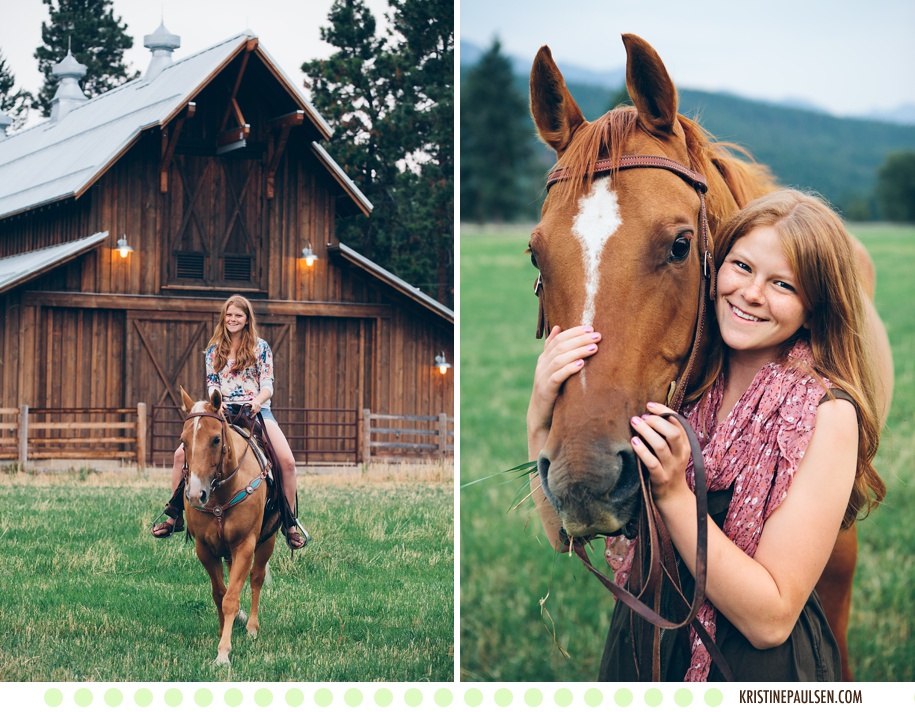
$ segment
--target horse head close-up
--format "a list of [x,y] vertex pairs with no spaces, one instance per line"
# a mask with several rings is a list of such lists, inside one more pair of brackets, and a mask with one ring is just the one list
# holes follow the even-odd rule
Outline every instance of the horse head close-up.
[[764,168],[732,158],[725,149],[712,143],[697,124],[678,114],[677,91],[656,51],[635,35],[623,35],[627,55],[626,84],[634,106],[620,106],[589,123],[570,94],[547,46],[536,55],[530,78],[531,110],[540,138],[556,152],[557,163],[548,180],[548,193],[530,241],[531,259],[541,274],[536,287],[541,303],[541,332],[555,326],[589,325],[601,333],[605,346],[565,383],[555,407],[550,436],[538,459],[541,486],[572,537],[623,532],[632,536],[641,492],[628,419],[643,412],[645,402],[680,402],[687,388],[692,362],[701,355],[705,299],[713,280],[708,241],[721,221],[743,203],[773,188]]
[[210,401],[195,402],[182,390],[185,411],[188,416],[184,425],[181,438],[186,458],[187,480],[186,496],[192,506],[201,506],[206,504],[211,497],[214,483],[218,481],[218,475],[225,470],[228,453],[226,422],[221,413],[222,407],[221,394],[215,390]]

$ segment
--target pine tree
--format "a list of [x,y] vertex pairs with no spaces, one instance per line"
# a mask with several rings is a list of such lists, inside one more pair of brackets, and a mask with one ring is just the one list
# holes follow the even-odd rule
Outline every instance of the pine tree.
[[889,154],[878,170],[875,192],[882,217],[890,221],[915,223],[915,151],[902,151]]
[[514,85],[510,61],[502,54],[500,42],[497,39],[463,81],[460,122],[461,136],[461,220],[472,222],[502,222],[517,219],[536,196],[536,189],[531,184],[529,175],[532,128],[526,102]]
[[33,108],[40,109],[46,116],[50,114],[51,101],[57,89],[58,81],[51,74],[52,66],[61,61],[69,50],[79,62],[87,66],[87,73],[82,88],[87,97],[93,97],[139,76],[138,72],[131,72],[124,62],[123,52],[133,46],[133,39],[126,33],[127,25],[113,15],[112,0],[42,0],[50,12],[49,22],[42,24],[42,46],[36,48],[34,55],[39,61],[39,70],[45,75],[45,81],[33,104]]
[[335,130],[331,145],[334,156],[375,207],[370,218],[360,216],[339,221],[337,230],[340,240],[447,304],[453,303],[453,3],[442,0],[392,0],[391,30],[384,37],[378,34],[376,20],[362,0],[334,0],[329,16],[330,25],[321,29],[321,38],[338,49],[330,58],[305,62],[301,68],[309,78],[313,103]]
[[0,49],[0,110],[10,116],[13,120],[10,130],[15,130],[21,127],[27,120],[32,97],[30,93],[21,89],[14,91],[15,83],[15,77]]

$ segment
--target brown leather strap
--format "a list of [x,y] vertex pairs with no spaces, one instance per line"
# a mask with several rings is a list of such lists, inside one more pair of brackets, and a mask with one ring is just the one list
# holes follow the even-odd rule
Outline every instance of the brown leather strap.
[[[659,168],[668,170],[675,173],[685,180],[701,193],[705,193],[708,188],[706,179],[702,175],[671,159],[661,156],[643,155],[622,156],[616,164],[610,159],[601,159],[592,164],[589,173],[595,175],[602,173],[633,168]],[[554,183],[569,178],[571,174],[566,168],[561,167],[552,171],[547,178],[547,186],[548,190]]]
[[[660,668],[659,629],[673,630],[689,625],[694,629],[727,681],[733,681],[733,675],[724,657],[696,615],[705,599],[705,587],[707,578],[708,530],[707,479],[700,445],[693,429],[682,415],[676,413],[666,416],[678,420],[686,431],[694,463],[697,525],[697,542],[693,597],[687,615],[679,622],[670,621],[660,614],[660,587],[655,591],[657,571],[664,571],[676,595],[686,600],[678,584],[669,573],[676,568],[672,544],[650,494],[650,484],[641,466],[639,472],[643,495],[643,508],[640,514],[639,546],[646,544],[643,529],[647,534],[649,550],[649,572],[645,582],[630,578],[630,588],[642,587],[638,595],[610,580],[592,565],[584,548],[585,540],[575,537],[569,544],[586,568],[621,602],[658,629],[655,634],[657,640],[652,642],[652,679],[659,682]],[[641,557],[637,551],[632,576],[641,576]],[[649,607],[641,598],[648,592],[654,607]],[[662,567],[662,558],[667,564]]]

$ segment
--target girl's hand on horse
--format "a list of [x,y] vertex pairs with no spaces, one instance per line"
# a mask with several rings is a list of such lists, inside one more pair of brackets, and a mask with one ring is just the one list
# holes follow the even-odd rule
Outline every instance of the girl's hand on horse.
[[631,442],[634,451],[648,470],[655,502],[660,505],[663,500],[681,496],[693,496],[686,482],[685,472],[690,456],[689,442],[685,431],[679,422],[665,416],[674,412],[669,408],[656,403],[647,403],[647,414],[631,418],[631,424],[636,433]]
[[554,326],[545,340],[543,353],[538,357],[527,421],[529,432],[543,431],[548,433],[551,424],[553,410],[562,384],[572,375],[583,369],[585,359],[596,354],[601,335],[590,326],[578,326],[562,331],[559,326]]

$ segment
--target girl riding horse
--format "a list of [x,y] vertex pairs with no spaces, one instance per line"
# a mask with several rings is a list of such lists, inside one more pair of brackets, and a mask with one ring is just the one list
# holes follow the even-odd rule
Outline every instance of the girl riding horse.
[[[220,391],[224,408],[228,411],[232,405],[249,407],[252,415],[261,414],[265,425],[267,436],[279,460],[283,489],[289,512],[283,524],[285,536],[290,549],[297,550],[305,546],[310,538],[303,528],[300,532],[294,517],[296,506],[296,479],[295,460],[287,440],[270,410],[274,379],[272,352],[267,342],[258,336],[253,308],[248,300],[240,295],[233,295],[223,304],[218,324],[205,352],[207,392]],[[179,446],[174,455],[172,483],[173,497],[163,514],[165,521],[154,524],[152,531],[153,537],[166,538],[176,531],[183,531],[183,498],[179,490],[182,481],[185,462],[184,449]]]

